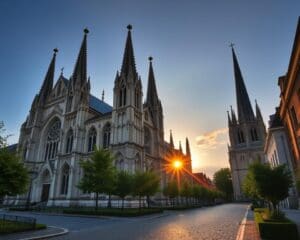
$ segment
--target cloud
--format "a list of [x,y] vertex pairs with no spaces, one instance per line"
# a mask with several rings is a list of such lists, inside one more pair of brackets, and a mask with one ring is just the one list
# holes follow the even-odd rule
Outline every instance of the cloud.
[[220,128],[222,129],[217,129],[203,134],[197,137],[196,138],[196,142],[197,146],[203,150],[207,150],[216,149],[218,145],[223,145],[227,143],[227,138],[228,128]]

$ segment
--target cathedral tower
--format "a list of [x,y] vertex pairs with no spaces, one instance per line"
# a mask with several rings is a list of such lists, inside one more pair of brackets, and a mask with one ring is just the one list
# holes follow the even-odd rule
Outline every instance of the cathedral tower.
[[258,104],[256,102],[256,116],[254,114],[247,91],[242,75],[235,52],[232,46],[232,52],[236,92],[237,112],[237,116],[231,106],[230,114],[228,111],[228,121],[230,146],[228,146],[229,158],[233,182],[234,196],[235,200],[243,200],[245,198],[242,192],[242,187],[243,181],[247,173],[248,166],[255,161],[264,161],[264,154],[263,150],[266,134],[266,130]]
[[121,71],[116,74],[114,89],[113,109],[112,116],[112,149],[116,156],[116,166],[120,169],[125,169],[131,171],[144,168],[142,151],[144,146],[143,135],[143,130],[142,97],[143,96],[141,80],[136,70],[135,60],[131,35],[132,25],[127,25],[128,32],[121,70]]

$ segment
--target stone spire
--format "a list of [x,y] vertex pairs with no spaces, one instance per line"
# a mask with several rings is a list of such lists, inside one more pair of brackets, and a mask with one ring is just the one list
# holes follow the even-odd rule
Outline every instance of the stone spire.
[[231,123],[233,124],[237,124],[236,114],[235,113],[232,107],[233,106],[230,106],[231,110]]
[[149,67],[148,84],[146,100],[146,104],[149,106],[153,106],[152,107],[158,104],[159,101],[157,91],[154,74],[152,63],[153,58],[151,56],[147,59],[149,59]]
[[181,141],[179,141],[179,151],[182,153],[183,152],[182,149]]
[[236,91],[237,106],[238,116],[238,121],[241,122],[250,121],[255,119],[252,107],[249,98],[244,81],[242,75],[238,62],[233,46],[230,47],[232,47],[232,51],[234,70],[235,79]]
[[190,157],[191,155],[189,141],[187,137],[186,139],[186,155]]
[[174,148],[174,143],[173,139],[172,130],[170,130],[170,145],[173,150]]
[[53,82],[54,78],[55,68],[56,55],[58,51],[58,50],[56,47],[53,51],[53,56],[47,72],[45,77],[41,88],[39,94],[39,101],[40,103],[44,103],[51,92],[53,87]]
[[259,120],[263,121],[262,115],[260,109],[259,104],[258,106],[257,100],[255,100],[256,110],[256,116],[257,120]]
[[131,35],[132,26],[131,25],[127,25],[128,33],[125,48],[122,65],[121,72],[121,76],[123,75],[126,79],[130,73],[131,74],[135,77],[136,76],[137,76],[135,61],[133,47]]
[[86,27],[84,30],[84,36],[79,53],[77,59],[73,73],[72,78],[73,82],[75,85],[79,85],[79,87],[83,86],[87,81],[87,35],[89,32],[89,31]]
[[227,111],[228,123],[229,127],[232,123],[229,111]]

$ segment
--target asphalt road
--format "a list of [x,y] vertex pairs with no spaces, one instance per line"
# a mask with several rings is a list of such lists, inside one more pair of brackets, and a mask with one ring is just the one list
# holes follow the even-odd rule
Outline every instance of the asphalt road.
[[18,215],[24,215],[36,217],[38,222],[53,226],[57,226],[69,229],[69,234],[51,239],[64,240],[75,240],[79,239],[88,240],[98,239],[119,240],[151,240],[190,240],[194,239],[201,240],[235,240],[238,231],[239,225],[243,218],[246,211],[247,205],[243,204],[226,204],[216,206],[190,210],[180,211],[168,211],[162,214],[133,218],[111,218],[107,217],[99,218],[74,217],[64,216],[56,216],[40,214],[31,214],[18,212]]

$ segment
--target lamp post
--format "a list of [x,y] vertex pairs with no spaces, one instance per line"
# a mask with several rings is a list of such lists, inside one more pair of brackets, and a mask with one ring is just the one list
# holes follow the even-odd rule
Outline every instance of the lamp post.
[[29,171],[28,172],[30,179],[30,184],[28,193],[26,203],[26,209],[28,210],[29,208],[31,195],[32,187],[32,183],[33,181],[38,175],[37,171],[31,170]]

